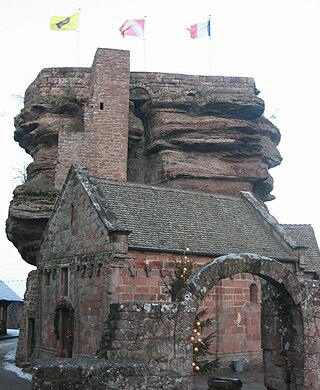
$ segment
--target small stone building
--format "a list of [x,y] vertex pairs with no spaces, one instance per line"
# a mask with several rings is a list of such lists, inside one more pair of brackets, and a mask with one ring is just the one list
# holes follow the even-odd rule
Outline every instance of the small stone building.
[[[38,279],[39,297],[37,318],[36,347],[38,357],[75,356],[96,356],[111,303],[129,301],[167,301],[164,284],[174,267],[174,261],[182,255],[183,246],[189,246],[195,263],[199,267],[222,255],[247,252],[269,257],[281,262],[293,272],[313,275],[317,251],[311,226],[290,226],[289,231],[299,237],[303,232],[305,241],[295,242],[288,233],[249,192],[242,192],[236,197],[117,182],[91,176],[85,167],[73,166],[62,189],[42,239],[38,263]],[[214,348],[218,355],[237,356],[250,360],[261,357],[260,310],[260,280],[247,274],[240,274],[217,285],[203,303],[217,319],[217,338]],[[312,239],[314,251],[307,257],[305,247]],[[72,348],[68,349],[68,336],[72,341]]]
[[[20,323],[21,315],[21,305],[23,305],[23,300],[10,288],[2,281],[0,279],[0,335],[6,335],[8,327],[11,328],[17,328]],[[9,310],[10,306],[14,306],[13,310],[10,313]]]

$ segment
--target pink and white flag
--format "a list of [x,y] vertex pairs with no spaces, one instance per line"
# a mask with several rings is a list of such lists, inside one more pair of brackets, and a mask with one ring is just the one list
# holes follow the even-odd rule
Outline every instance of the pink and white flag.
[[119,29],[120,32],[123,37],[125,37],[125,35],[128,35],[140,37],[144,37],[144,35],[145,19],[129,19],[131,20],[126,20],[123,24]]

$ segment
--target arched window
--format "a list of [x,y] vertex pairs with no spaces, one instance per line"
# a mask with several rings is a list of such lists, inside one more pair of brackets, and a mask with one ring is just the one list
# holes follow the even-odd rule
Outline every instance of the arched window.
[[256,284],[254,283],[253,282],[250,286],[250,302],[253,303],[257,303],[258,301],[258,288]]

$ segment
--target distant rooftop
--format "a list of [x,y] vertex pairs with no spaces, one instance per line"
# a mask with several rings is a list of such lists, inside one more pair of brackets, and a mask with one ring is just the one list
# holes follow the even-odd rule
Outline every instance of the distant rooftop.
[[0,279],[0,302],[3,301],[7,301],[12,302],[16,301],[17,302],[22,302],[23,300],[9,287],[2,281]]

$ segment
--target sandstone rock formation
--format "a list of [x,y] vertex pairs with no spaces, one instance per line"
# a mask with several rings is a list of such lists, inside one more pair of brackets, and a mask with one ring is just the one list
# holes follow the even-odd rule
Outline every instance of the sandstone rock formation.
[[[256,96],[227,93],[216,94],[213,88],[191,92],[181,91],[170,95],[159,93],[137,107],[136,114],[143,121],[139,127],[135,126],[136,149],[132,146],[129,150],[129,168],[131,154],[145,161],[143,182],[172,187],[233,194],[241,190],[253,191],[257,197],[264,201],[271,200],[272,179],[267,170],[281,163],[281,157],[275,146],[280,142],[280,134],[277,128],[263,116],[264,102]],[[137,181],[137,177],[129,175],[129,181]]]
[[[252,191],[257,198],[263,202],[272,199],[273,182],[268,170],[281,162],[281,157],[276,147],[281,139],[277,128],[263,116],[264,102],[258,97],[253,80],[249,78],[177,75],[154,73],[130,73],[129,126],[128,144],[127,181],[147,183],[178,188],[223,193],[229,195],[235,194],[241,190]],[[85,135],[88,121],[86,113],[92,99],[89,91],[91,68],[44,69],[26,91],[24,110],[15,119],[15,139],[35,160],[28,168],[28,180],[16,188],[10,205],[7,223],[7,235],[27,262],[35,264],[41,236],[54,205],[59,189],[55,182],[58,164],[62,159],[59,153],[59,134],[65,133]],[[80,162],[86,164],[86,156],[80,156]],[[88,144],[88,154],[95,153]]]
[[31,155],[34,160],[27,168],[27,181],[14,189],[14,197],[9,209],[9,215],[6,226],[8,240],[12,241],[24,259],[31,264],[35,264],[36,254],[39,247],[39,242],[53,207],[59,190],[54,186],[55,170],[58,153],[58,137],[60,128],[67,128],[71,130],[81,128],[81,123],[78,119],[81,108],[81,103],[71,102],[64,98],[47,98],[39,97],[36,102],[26,103],[24,109],[15,119],[15,131],[14,138],[25,151]]

